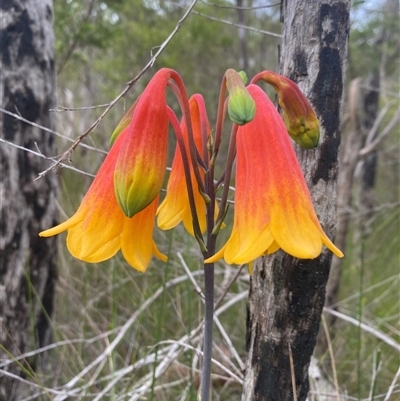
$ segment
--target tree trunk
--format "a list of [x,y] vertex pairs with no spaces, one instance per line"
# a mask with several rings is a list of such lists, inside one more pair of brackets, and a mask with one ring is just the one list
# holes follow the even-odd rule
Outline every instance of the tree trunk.
[[[308,368],[315,344],[325,297],[325,291],[332,255],[330,251],[324,249],[320,257],[313,260],[301,260],[293,258],[281,251],[267,257],[263,257],[255,261],[250,291],[247,344],[249,352],[242,401],[281,400],[294,400],[292,384],[294,384],[298,401],[306,399],[309,388],[308,377]],[[280,59],[281,73],[295,81],[313,104],[320,119],[322,134],[321,144],[317,150],[296,150],[311,192],[315,208],[325,232],[333,240],[335,232],[336,216],[336,198],[337,160],[340,137],[339,131],[349,28],[349,0],[321,0],[317,1],[299,0],[282,0],[281,5],[283,28],[282,50]]]
[[[351,82],[349,90],[349,101],[350,127],[344,135],[344,144],[340,159],[340,170],[338,180],[338,208],[340,212],[338,220],[338,227],[336,245],[345,253],[346,237],[352,215],[352,210],[358,210],[360,216],[355,227],[355,237],[352,243],[360,243],[361,237],[370,234],[370,225],[374,203],[376,171],[378,156],[378,152],[375,150],[366,156],[359,155],[361,150],[371,144],[378,134],[378,130],[372,131],[378,114],[380,93],[387,55],[383,51],[380,57],[380,63],[370,73],[366,79],[358,78]],[[326,305],[336,307],[339,300],[339,295],[342,261],[336,257],[332,263],[330,276],[327,287]],[[399,9],[399,4],[397,0],[388,0],[381,6],[387,21],[394,15],[398,15]],[[379,49],[385,40],[389,40],[390,31],[386,26],[382,26],[375,34],[371,45]],[[358,163],[361,163],[361,175],[358,198],[353,199],[353,182],[357,179],[355,178]],[[320,352],[326,352],[326,342],[321,332],[318,340]],[[334,315],[327,315],[328,326],[332,326],[336,319]]]
[[[362,97],[362,80],[358,78],[351,81],[349,87],[348,104],[349,120],[350,122],[348,130],[342,139],[342,150],[340,153],[340,169],[338,177],[337,205],[340,212],[337,221],[337,232],[335,244],[344,252],[346,247],[346,237],[349,225],[352,215],[351,211],[353,200],[354,173],[358,162],[358,154],[363,145],[364,139],[360,114]],[[326,295],[325,304],[335,308],[338,301],[342,261],[338,258],[333,258],[330,274],[326,289]],[[321,330],[318,336],[317,354],[323,354],[327,349],[327,341],[325,333]],[[328,326],[332,325],[337,317],[329,314],[326,318]]]
[[[38,361],[24,359],[7,365],[7,361],[24,353],[30,349],[35,349],[47,343],[49,339],[50,327],[48,319],[52,316],[54,288],[56,276],[56,238],[51,238],[44,241],[37,236],[40,231],[56,223],[56,203],[57,181],[55,175],[49,175],[38,181],[34,181],[40,172],[48,167],[48,162],[34,155],[3,142],[0,147],[0,201],[1,221],[0,244],[0,313],[1,319],[0,342],[0,367],[16,376],[21,373],[20,364],[29,371],[36,368]],[[52,120],[48,110],[55,106],[55,94],[53,16],[51,0],[8,0],[1,3],[2,23],[0,34],[2,38],[0,90],[2,97],[1,107],[30,121],[52,129]],[[5,113],[0,113],[1,134],[3,139],[13,144],[41,152],[46,155],[55,155],[55,149],[52,135]],[[0,401],[18,399],[18,380],[0,372]]]

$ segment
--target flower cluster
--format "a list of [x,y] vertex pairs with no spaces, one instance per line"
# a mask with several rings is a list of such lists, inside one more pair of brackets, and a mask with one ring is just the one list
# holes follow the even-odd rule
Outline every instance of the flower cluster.
[[[290,137],[303,147],[312,148],[317,146],[319,139],[318,121],[312,108],[295,83],[277,74],[267,71],[257,74],[247,87],[239,74],[232,70],[227,71],[222,82],[216,129],[212,136],[203,98],[197,94],[188,99],[182,79],[176,71],[162,68],[154,76],[142,94],[125,116],[112,135],[112,147],[76,213],[68,220],[39,234],[44,238],[68,230],[67,247],[73,256],[83,261],[96,263],[111,258],[120,250],[128,263],[138,271],[145,272],[153,255],[163,260],[167,258],[158,249],[152,238],[156,216],[158,227],[166,231],[183,222],[185,229],[198,240],[206,263],[212,263],[223,257],[229,264],[249,263],[258,257],[281,249],[297,258],[317,258],[325,244],[338,258],[343,256],[324,233],[314,210],[309,192],[291,142]],[[207,245],[214,242],[225,216],[229,181],[235,156],[236,168],[233,229],[229,240],[217,253]],[[222,180],[214,180],[214,167],[220,145],[225,112],[233,123],[227,166]],[[177,145],[164,201],[158,205],[167,165],[168,130],[171,124],[177,138]],[[272,85],[278,94],[283,113],[283,120],[265,92],[254,84],[260,79]],[[168,86],[176,96],[182,111],[181,122],[167,104],[166,95]],[[223,182],[224,187],[219,206],[216,200],[216,192]],[[207,233],[207,241],[203,240],[203,233]]]

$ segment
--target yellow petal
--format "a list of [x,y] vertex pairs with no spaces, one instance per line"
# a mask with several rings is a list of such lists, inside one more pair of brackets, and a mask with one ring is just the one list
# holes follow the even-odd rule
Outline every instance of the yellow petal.
[[70,218],[66,221],[56,226],[41,232],[39,234],[40,237],[48,237],[56,235],[68,229],[76,224],[83,219],[83,215],[77,212]]
[[140,272],[145,272],[150,262],[153,252],[158,257],[165,260],[166,257],[159,252],[152,239],[152,237],[154,226],[154,219],[158,203],[158,196],[149,206],[131,218],[124,221],[124,225],[121,237],[121,249],[124,257],[130,265]]

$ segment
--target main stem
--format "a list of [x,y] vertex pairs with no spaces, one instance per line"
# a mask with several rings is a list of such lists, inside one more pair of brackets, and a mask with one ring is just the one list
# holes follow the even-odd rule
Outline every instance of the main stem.
[[209,264],[204,264],[204,278],[205,282],[204,286],[205,296],[205,312],[204,331],[203,354],[203,360],[201,381],[200,396],[200,401],[209,401],[211,382],[211,365],[212,351],[213,329],[214,303],[214,263]]
[[[200,401],[209,401],[211,390],[211,369],[212,353],[213,331],[214,305],[214,263],[204,263],[204,282],[205,308],[204,329],[203,352],[203,359],[200,392]],[[217,233],[214,233],[215,217],[215,198],[214,173],[215,161],[221,140],[223,119],[225,114],[226,79],[225,74],[222,81],[218,105],[215,145],[212,154],[208,170],[205,175],[205,190],[210,199],[206,206],[207,212],[207,235],[206,252],[202,252],[204,261],[209,257],[215,254]],[[234,153],[231,147],[235,145],[235,139],[236,129],[233,129],[234,140],[231,139],[230,144],[231,162],[234,158]],[[228,181],[229,180],[232,167],[232,162],[227,168]],[[224,196],[221,204],[224,212],[226,205],[226,200]],[[220,212],[216,222],[222,219],[224,214]],[[224,191],[226,199],[228,191]]]
[[[214,305],[214,263],[204,264],[204,284],[205,306],[204,331],[203,354],[203,360],[201,381],[200,394],[200,401],[209,401],[211,384],[211,367],[212,351],[213,329]],[[214,172],[212,167],[206,175],[206,188],[211,200],[211,201],[207,206],[207,253],[202,254],[204,259],[205,259],[215,253],[216,245],[216,236],[212,234],[214,224],[215,198],[214,183],[213,185]]]

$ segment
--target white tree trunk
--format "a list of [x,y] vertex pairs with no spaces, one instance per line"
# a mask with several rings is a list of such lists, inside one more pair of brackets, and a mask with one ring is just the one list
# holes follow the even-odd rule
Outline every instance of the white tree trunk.
[[[33,182],[39,173],[48,167],[48,161],[4,143],[0,143],[0,203],[1,221],[0,244],[0,344],[7,352],[0,350],[0,365],[11,356],[17,357],[28,350],[46,344],[49,336],[48,316],[52,314],[54,287],[56,276],[56,239],[45,240],[38,238],[38,232],[56,223],[56,203],[57,181],[55,175],[49,175],[39,181]],[[1,50],[0,83],[1,107],[37,124],[52,128],[52,121],[49,111],[55,104],[54,46],[52,0],[9,0],[2,2],[0,7],[1,19]],[[52,135],[0,111],[1,137],[8,142],[50,155],[56,154]],[[19,400],[17,387],[18,381],[0,374],[0,400]],[[17,362],[3,368],[14,374],[21,373]],[[20,360],[22,365],[35,369],[38,360]]]

